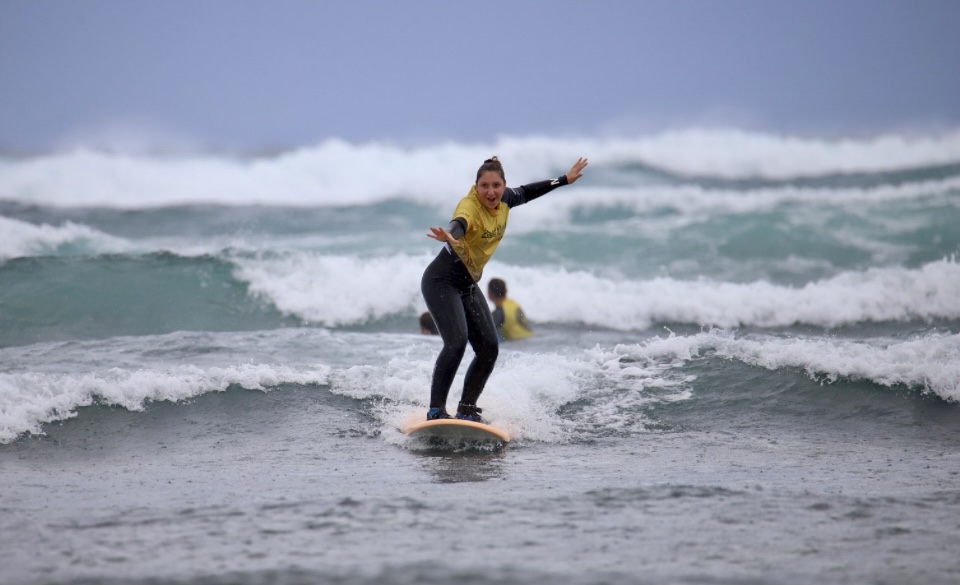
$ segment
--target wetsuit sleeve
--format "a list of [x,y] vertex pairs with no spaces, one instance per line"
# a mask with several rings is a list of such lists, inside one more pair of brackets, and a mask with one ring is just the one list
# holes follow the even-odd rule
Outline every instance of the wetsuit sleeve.
[[446,229],[454,238],[459,240],[465,234],[467,226],[465,218],[459,217],[451,220]]
[[557,188],[568,184],[566,175],[562,175],[554,179],[541,181],[524,185],[517,188],[507,188],[504,193],[502,200],[511,208],[527,203]]

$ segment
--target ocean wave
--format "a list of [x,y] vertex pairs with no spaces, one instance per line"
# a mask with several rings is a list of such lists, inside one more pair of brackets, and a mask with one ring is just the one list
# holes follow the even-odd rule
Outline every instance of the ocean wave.
[[361,324],[382,319],[392,315],[418,313],[424,309],[419,283],[424,269],[432,259],[432,255],[395,255],[371,258],[304,252],[295,252],[276,255],[260,255],[252,258],[234,257],[236,279],[247,283],[251,294],[268,301],[283,313],[314,323],[331,327]]
[[[510,432],[516,440],[557,443],[657,429],[657,421],[649,416],[652,407],[680,402],[697,409],[697,377],[688,366],[716,356],[779,373],[805,372],[815,383],[841,383],[845,381],[867,381],[884,387],[903,386],[936,396],[948,402],[960,402],[960,335],[932,334],[906,341],[878,339],[863,341],[822,338],[786,338],[763,335],[739,337],[732,331],[718,329],[686,336],[672,334],[638,343],[580,349],[569,348],[562,354],[513,351],[505,349],[482,397],[485,417]],[[386,441],[408,447],[411,441],[398,431],[424,415],[433,360],[412,361],[397,357],[383,364],[358,366],[333,372],[330,377],[331,392],[367,402],[382,425],[381,432]],[[461,374],[453,387],[463,382]]]
[[[399,335],[377,338],[377,342],[408,351],[375,350],[366,357],[376,356],[372,364],[342,367],[249,363],[225,366],[132,367],[127,365],[90,373],[49,373],[33,372],[0,374],[0,443],[8,443],[25,434],[43,435],[43,425],[76,417],[79,408],[92,405],[113,406],[139,413],[152,402],[166,401],[178,403],[209,393],[226,391],[231,385],[265,392],[283,384],[324,385],[333,394],[361,401],[378,421],[379,432],[390,444],[409,445],[409,440],[398,430],[422,416],[429,402],[429,382],[434,365],[436,344],[424,336]],[[669,364],[655,363],[644,365],[609,361],[599,349],[576,350],[566,355],[504,351],[483,395],[485,415],[519,440],[566,442],[585,436],[642,431],[647,420],[642,410],[649,404],[689,399],[688,377]],[[272,342],[297,352],[315,350],[316,337],[302,338],[281,333],[269,336]],[[227,333],[205,339],[227,345],[227,339],[245,346],[247,352],[254,337]],[[151,354],[153,345],[167,343],[180,335],[136,340],[140,350]],[[69,350],[81,355],[117,344],[113,342],[87,342],[84,348],[73,347]],[[352,334],[341,334],[339,338],[327,337],[319,342],[343,345]],[[587,409],[564,410],[585,400],[590,403]],[[367,338],[353,341],[369,344],[375,340]],[[463,372],[454,385],[462,384]],[[386,352],[395,357],[381,359]]]
[[252,390],[266,390],[284,383],[307,384],[325,384],[330,370],[325,366],[292,366],[269,364],[241,364],[236,366],[201,368],[190,365],[161,369],[143,369],[135,370],[115,368],[103,372],[84,374],[10,373],[0,374],[0,443],[9,443],[24,433],[43,434],[42,424],[68,419],[76,416],[78,408],[95,404],[118,406],[131,411],[142,411],[148,402],[164,401],[177,402],[211,392],[224,391],[233,384]]
[[872,173],[955,164],[960,162],[960,130],[931,136],[909,136],[890,134],[867,138],[822,139],[768,134],[738,130],[691,130],[666,132],[648,139],[629,141],[620,147],[623,151],[648,163],[678,174],[729,179],[757,178],[782,179],[839,174]]
[[643,344],[617,347],[606,353],[644,360],[663,360],[669,358],[687,361],[712,353],[718,356],[769,370],[801,369],[814,381],[831,384],[841,380],[864,380],[886,387],[901,385],[931,393],[948,402],[960,403],[960,334],[932,334],[906,341],[880,340],[855,340],[763,337],[759,338],[738,338],[729,331],[714,330],[690,336],[670,336]]
[[[601,435],[620,434],[643,431],[648,421],[643,408],[655,403],[672,402],[690,399],[688,377],[670,364],[654,363],[643,365],[608,359],[600,349],[575,351],[564,354],[503,351],[498,363],[487,384],[482,397],[485,419],[506,430],[515,440],[560,443]],[[330,375],[331,392],[368,402],[381,425],[381,434],[387,442],[407,447],[416,446],[416,441],[402,434],[399,430],[421,419],[429,404],[429,383],[434,365],[433,358],[415,362],[405,358],[394,358],[383,364],[358,366],[337,371]],[[455,388],[462,385],[462,373],[454,383]]]
[[622,188],[587,187],[579,192],[562,190],[550,195],[550,205],[531,204],[520,209],[511,219],[513,230],[529,231],[550,222],[569,223],[572,218],[588,210],[595,214],[598,210],[613,209],[623,217],[671,211],[679,213],[687,221],[699,221],[709,214],[721,213],[747,215],[766,212],[788,205],[809,206],[813,208],[836,208],[862,211],[866,208],[886,209],[885,204],[922,201],[931,205],[942,204],[955,205],[960,192],[960,176],[947,179],[868,187],[801,187],[788,185],[744,190],[708,188],[696,185],[659,185]]
[[115,237],[84,225],[68,221],[58,226],[44,224],[39,225],[0,216],[0,260],[20,257],[81,255],[105,253],[116,253],[132,249],[131,243],[124,239]]
[[19,345],[48,340],[77,339],[93,339],[119,335],[138,335],[162,333],[178,330],[244,330],[279,327],[285,324],[285,318],[273,308],[248,293],[247,286],[232,276],[233,266],[228,260],[213,256],[184,257],[169,253],[140,255],[115,254],[76,258],[49,257],[12,259],[0,264],[0,346]]
[[[559,443],[644,432],[658,427],[653,408],[683,401],[697,409],[699,391],[695,364],[716,358],[731,360],[772,372],[771,385],[779,375],[802,371],[816,383],[839,384],[860,380],[886,387],[902,386],[937,396],[947,402],[960,403],[960,334],[933,333],[908,339],[879,338],[858,340],[823,337],[785,337],[755,333],[743,336],[728,330],[715,329],[701,333],[649,338],[639,343],[598,345],[588,348],[566,347],[555,353],[504,348],[483,395],[484,415],[520,440]],[[51,372],[26,371],[0,374],[0,443],[8,443],[25,434],[43,434],[43,425],[76,417],[81,406],[102,405],[142,412],[151,402],[181,403],[207,393],[222,392],[233,386],[266,392],[284,384],[323,385],[333,394],[356,400],[377,420],[377,432],[389,443],[406,446],[410,441],[398,430],[424,415],[437,345],[424,336],[344,334],[306,337],[279,330],[271,335],[204,334],[205,341],[222,345],[225,353],[216,358],[232,365],[191,365],[167,367],[159,363],[140,368],[129,365],[91,371]],[[316,343],[341,346],[349,341],[370,346],[358,363],[340,366],[245,362],[236,358],[267,342],[269,352],[279,359],[288,352],[324,352]],[[156,345],[169,343],[174,337],[137,340],[138,351],[152,354]],[[129,339],[71,348],[80,356],[102,347],[131,344]],[[464,373],[459,372],[453,387],[461,386]],[[42,348],[36,347],[34,359],[41,359]]]
[[[618,282],[581,272],[558,272],[548,275],[532,274],[522,267],[502,270],[508,281],[524,291],[524,307],[530,319],[561,323],[579,322],[616,329],[645,329],[656,323],[686,323],[724,327],[750,326],[759,327],[779,327],[800,324],[830,328],[865,322],[897,321],[960,318],[960,306],[956,301],[960,292],[960,265],[951,259],[927,264],[916,270],[900,268],[876,268],[861,272],[847,272],[797,288],[763,282],[739,283],[719,282],[707,279],[684,281],[661,277],[645,281]],[[572,293],[557,295],[558,290]]]
[[[214,256],[183,257],[169,253],[136,256],[108,255],[77,259],[63,258],[13,259],[0,266],[0,276],[5,284],[0,299],[9,310],[0,314],[0,345],[20,345],[44,340],[156,334],[179,330],[239,331],[304,323],[328,327],[384,327],[394,331],[397,322],[410,321],[426,308],[420,290],[421,276],[434,254],[394,254],[374,257],[306,251],[243,253],[229,250]],[[865,323],[960,320],[960,263],[951,257],[910,268],[894,266],[842,272],[801,285],[776,284],[765,280],[734,282],[713,278],[643,277],[626,278],[604,270],[572,270],[560,265],[520,266],[493,260],[486,268],[486,278],[504,278],[534,326],[545,324],[639,332],[665,322],[705,326],[773,328],[803,325],[829,329]]]
[[[866,139],[829,140],[779,136],[733,130],[687,130],[631,139],[591,138],[506,137],[489,144],[446,143],[414,147],[375,142],[354,145],[337,139],[270,157],[248,158],[211,154],[156,156],[106,153],[82,150],[33,157],[0,159],[0,199],[32,204],[67,207],[149,208],[188,204],[337,206],[360,205],[397,198],[433,205],[450,203],[451,194],[465,191],[480,161],[495,153],[506,162],[510,184],[519,184],[561,174],[578,156],[589,156],[595,181],[621,183],[618,169],[631,166],[668,173],[674,177],[714,177],[720,179],[784,179],[855,173],[877,173],[960,164],[960,131],[921,137],[889,135]],[[641,173],[631,184],[651,181]],[[613,175],[604,180],[605,167]]]
[[[507,279],[514,291],[523,291],[519,298],[532,323],[583,324],[621,330],[644,330],[657,323],[684,323],[724,327],[779,327],[800,324],[831,328],[866,322],[948,319],[960,319],[960,264],[954,259],[944,259],[913,269],[893,267],[843,273],[796,288],[763,282],[735,283],[706,279],[688,280],[660,277],[647,280],[616,280],[584,271],[513,266],[494,261],[487,268],[486,274]],[[394,314],[413,314],[424,309],[418,283],[430,257],[403,255],[373,259],[296,252],[276,258],[237,258],[236,278],[248,283],[251,292],[272,303],[278,310],[308,321],[330,326],[364,323]],[[383,275],[389,275],[391,286],[384,290]]]
[[[299,247],[367,243],[359,237],[373,238],[369,227],[386,223],[406,235],[425,233],[427,224],[449,214],[458,197],[446,191],[425,208],[413,202],[369,203],[310,208],[255,205],[240,207],[239,200],[230,205],[170,207],[134,211],[37,209],[21,204],[7,204],[7,217],[0,216],[0,258],[40,255],[61,255],[134,251],[152,252],[171,250],[183,255],[212,254],[226,247],[252,250],[286,245]],[[641,233],[658,233],[664,226],[677,227],[705,222],[719,214],[748,217],[788,209],[799,228],[827,213],[845,218],[866,216],[888,221],[889,215],[900,215],[904,207],[940,208],[955,213],[960,192],[960,176],[863,187],[777,185],[746,189],[712,188],[694,184],[607,186],[585,182],[550,193],[549,200],[526,205],[510,215],[510,234],[577,229],[601,230],[596,236],[616,235],[619,228]],[[112,228],[126,236],[120,237],[103,232]],[[40,215],[29,222],[17,218]],[[92,221],[98,228],[84,224]]]

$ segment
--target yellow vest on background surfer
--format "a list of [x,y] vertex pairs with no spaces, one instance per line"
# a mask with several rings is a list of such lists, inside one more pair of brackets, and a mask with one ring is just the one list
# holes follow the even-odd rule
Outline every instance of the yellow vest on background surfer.
[[502,340],[517,340],[527,338],[534,335],[528,323],[523,310],[517,302],[512,299],[508,298],[506,284],[502,279],[494,278],[488,283],[488,298],[497,306],[492,313],[494,322],[497,327],[498,335]]

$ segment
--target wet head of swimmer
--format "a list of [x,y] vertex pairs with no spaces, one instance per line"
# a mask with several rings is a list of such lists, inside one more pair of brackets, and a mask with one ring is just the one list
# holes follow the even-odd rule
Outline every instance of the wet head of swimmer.
[[505,177],[502,165],[495,155],[494,157],[485,160],[477,172],[476,187],[479,197],[484,206],[492,210],[498,207],[506,187]]

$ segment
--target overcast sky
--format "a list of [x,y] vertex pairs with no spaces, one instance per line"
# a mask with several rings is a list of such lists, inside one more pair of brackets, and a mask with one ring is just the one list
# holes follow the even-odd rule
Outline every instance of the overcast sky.
[[960,127],[960,0],[596,0],[373,1],[213,0],[0,0],[0,150],[38,150],[80,142],[145,141],[168,147],[283,148],[340,138],[355,142],[383,139],[399,142],[488,141],[504,135],[637,135],[670,128],[722,126],[827,136]]

